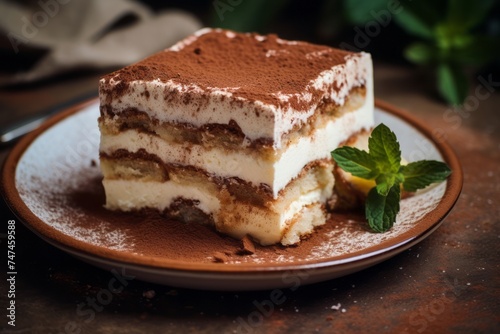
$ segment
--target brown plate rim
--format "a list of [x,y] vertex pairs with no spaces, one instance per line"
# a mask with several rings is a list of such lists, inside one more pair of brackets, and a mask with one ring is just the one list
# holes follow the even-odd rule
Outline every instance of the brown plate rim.
[[243,274],[262,273],[273,271],[296,270],[351,265],[356,262],[361,262],[389,252],[396,254],[408,248],[428,236],[439,226],[458,200],[463,185],[463,172],[458,157],[447,142],[433,135],[433,131],[418,118],[403,110],[379,99],[375,99],[375,106],[401,119],[415,128],[435,145],[445,161],[451,168],[453,172],[448,179],[444,195],[437,207],[415,222],[415,227],[395,237],[376,245],[360,251],[343,255],[313,260],[304,260],[291,263],[256,264],[252,263],[231,264],[211,263],[192,263],[159,257],[138,255],[89,244],[75,239],[49,226],[32,212],[23,201],[15,185],[16,168],[24,153],[33,142],[44,132],[64,119],[98,102],[97,97],[71,107],[47,120],[36,130],[22,138],[15,146],[6,158],[3,166],[1,183],[2,193],[6,202],[15,215],[30,229],[46,241],[65,251],[69,250],[87,257],[94,257],[152,269],[162,269],[194,272]]

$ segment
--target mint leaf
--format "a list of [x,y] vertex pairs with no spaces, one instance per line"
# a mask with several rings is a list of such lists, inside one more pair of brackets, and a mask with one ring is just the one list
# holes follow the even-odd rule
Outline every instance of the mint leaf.
[[393,226],[400,208],[401,184],[406,191],[414,191],[425,187],[432,183],[442,181],[451,174],[450,168],[443,162],[428,160],[413,162],[405,166],[401,166],[401,155],[400,146],[394,133],[383,123],[374,128],[368,140],[369,153],[353,147],[344,146],[331,152],[333,158],[338,166],[348,172],[361,178],[375,180],[376,185],[368,193],[365,204],[365,215],[372,230],[376,232],[385,232]]
[[339,167],[355,176],[360,177],[366,179],[371,179],[377,176],[378,172],[376,164],[369,154],[365,151],[360,150],[356,148],[347,146],[343,146],[334,150],[332,153],[333,158]]
[[386,196],[389,191],[393,186],[397,184],[401,184],[404,180],[404,176],[400,173],[395,174],[393,173],[389,173],[385,174],[380,174],[376,179],[376,189],[378,193],[384,196]]
[[380,124],[374,128],[368,142],[369,150],[369,154],[376,163],[381,173],[396,173],[399,171],[401,159],[401,154],[400,147],[395,134],[386,126],[384,124]]
[[390,188],[386,197],[377,192],[376,188],[372,188],[369,193],[366,201],[365,212],[370,228],[374,231],[380,233],[389,230],[393,225],[396,219],[397,214],[400,209],[400,188],[399,184],[396,184]]
[[422,161],[413,162],[405,166],[402,166],[402,173],[404,176],[403,188],[407,191],[412,192],[424,188],[433,183],[443,181],[451,174],[451,170],[445,163],[437,161],[422,160]]
[[394,182],[385,182],[377,181],[376,187],[375,188],[378,193],[383,196],[387,196],[388,193],[391,188],[394,184]]

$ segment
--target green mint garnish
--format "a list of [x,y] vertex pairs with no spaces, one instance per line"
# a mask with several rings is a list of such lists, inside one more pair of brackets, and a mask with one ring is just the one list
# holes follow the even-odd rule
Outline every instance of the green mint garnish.
[[376,186],[369,191],[365,205],[365,215],[372,230],[376,232],[385,232],[393,226],[400,208],[401,190],[401,184],[405,191],[413,192],[426,187],[431,184],[443,181],[451,174],[451,170],[445,163],[432,160],[424,160],[410,163],[406,165],[401,165],[401,155],[400,146],[394,133],[383,123],[374,128],[368,142],[369,152],[364,151],[353,147],[345,146],[335,149],[331,155],[339,167],[357,177],[370,180],[375,180]]

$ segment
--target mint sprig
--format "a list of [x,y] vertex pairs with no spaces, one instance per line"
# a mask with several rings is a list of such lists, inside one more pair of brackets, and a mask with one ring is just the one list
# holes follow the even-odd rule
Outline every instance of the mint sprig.
[[390,229],[393,225],[400,209],[401,187],[406,191],[412,192],[426,187],[431,184],[443,181],[451,174],[451,170],[445,163],[432,160],[424,160],[410,163],[406,165],[401,165],[401,150],[395,134],[383,123],[374,128],[368,142],[369,153],[354,147],[345,146],[335,149],[332,153],[332,157],[340,168],[356,177],[375,181],[376,185],[369,191],[365,205],[365,215],[372,230],[376,232],[384,232]]

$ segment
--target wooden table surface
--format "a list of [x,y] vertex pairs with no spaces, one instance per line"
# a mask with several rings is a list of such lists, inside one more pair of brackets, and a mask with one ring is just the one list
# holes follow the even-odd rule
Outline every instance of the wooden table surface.
[[[417,70],[389,65],[375,64],[375,96],[418,116],[452,145],[460,159],[464,170],[464,188],[456,206],[438,230],[418,245],[385,262],[355,274],[313,285],[301,286],[296,291],[284,290],[286,301],[273,309],[262,310],[257,305],[270,298],[270,291],[246,292],[220,292],[198,291],[158,285],[134,280],[104,305],[96,301],[101,289],[106,289],[114,274],[84,263],[45,243],[21,224],[16,225],[16,260],[17,272],[15,289],[16,327],[8,326],[7,270],[7,241],[5,236],[8,220],[18,220],[2,201],[2,235],[0,246],[2,256],[0,288],[0,304],[2,311],[0,332],[7,333],[317,333],[500,333],[500,260],[499,256],[500,230],[500,81],[487,74],[473,79],[471,93],[462,109],[452,110],[433,96],[430,83]],[[0,123],[4,124],[50,106],[96,90],[97,73],[65,78],[21,89],[0,89]],[[0,148],[0,159],[3,163],[10,147]]]

